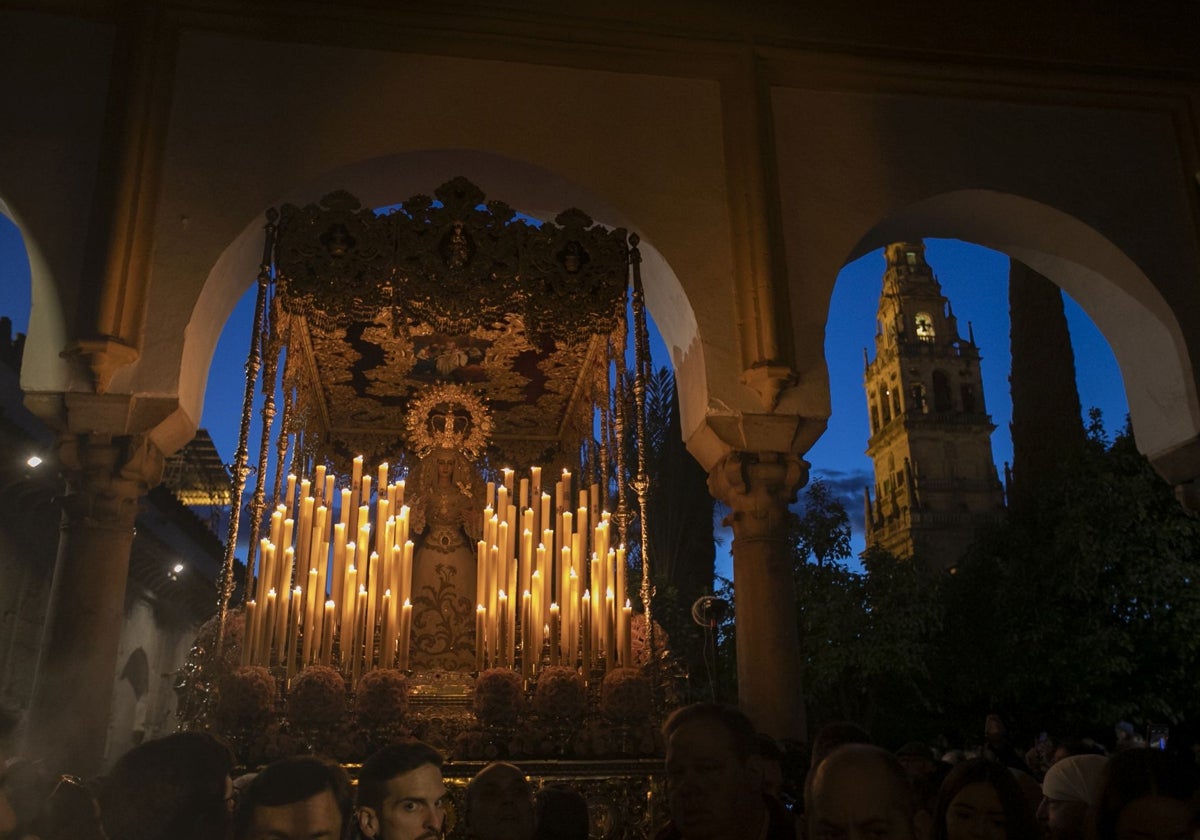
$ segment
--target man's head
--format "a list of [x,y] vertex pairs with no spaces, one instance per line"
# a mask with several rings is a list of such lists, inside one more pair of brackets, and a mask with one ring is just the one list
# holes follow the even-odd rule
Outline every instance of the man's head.
[[257,774],[246,787],[239,803],[235,824],[237,840],[343,840],[348,834],[351,810],[351,791],[349,778],[341,767],[330,761],[314,756],[297,756],[276,761]]
[[663,725],[669,793],[669,808],[673,822],[686,840],[696,840],[757,834],[767,818],[763,766],[753,725],[745,715],[733,708],[713,703],[699,703],[676,710]]
[[1103,771],[1108,759],[1097,755],[1078,755],[1067,757],[1056,762],[1048,770],[1042,784],[1043,799],[1037,810],[1037,818],[1053,840],[1078,840],[1085,836],[1087,814],[1098,798]]
[[185,732],[142,743],[131,749],[119,759],[100,786],[98,798],[106,834],[114,840],[152,840],[156,838],[221,838],[229,836],[230,774],[235,758],[227,745],[207,733]]
[[836,837],[845,840],[862,840],[869,837],[875,840],[913,840],[915,808],[906,773],[895,756],[875,746],[863,744],[848,744],[834,750],[813,770],[806,788],[806,812],[808,816],[808,837],[812,840],[829,840]]
[[869,744],[873,743],[870,733],[857,724],[846,721],[835,721],[827,724],[818,731],[813,740],[810,759],[810,769],[814,769],[823,759],[839,747],[845,744],[857,743],[862,744]]
[[357,821],[359,829],[365,837],[383,840],[436,840],[441,837],[445,814],[446,789],[443,783],[441,770],[444,759],[436,749],[420,741],[407,740],[383,748],[367,759],[360,772],[357,801]]
[[493,762],[479,771],[468,785],[466,796],[466,819],[470,836],[479,840],[528,840],[534,835],[534,804],[532,788],[519,767],[503,762]]

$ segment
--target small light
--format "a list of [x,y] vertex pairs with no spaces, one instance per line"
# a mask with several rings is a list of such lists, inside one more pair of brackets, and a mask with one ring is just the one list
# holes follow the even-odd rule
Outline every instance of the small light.
[[177,563],[173,568],[173,572],[176,574],[183,572],[185,566],[181,563]]
[[43,459],[36,455],[31,455],[26,462],[29,467],[34,468],[38,466],[43,463]]

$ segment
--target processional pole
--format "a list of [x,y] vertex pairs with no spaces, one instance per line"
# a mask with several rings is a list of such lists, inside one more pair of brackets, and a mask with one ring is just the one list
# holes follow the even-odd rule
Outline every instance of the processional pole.
[[637,247],[640,239],[636,234],[630,234],[629,238],[633,288],[632,303],[634,317],[635,345],[635,367],[634,394],[635,398],[638,472],[633,484],[639,505],[642,573],[640,592],[646,624],[646,636],[650,667],[656,667],[656,660],[651,605],[653,590],[650,573],[649,542],[647,523],[647,509],[650,488],[646,470],[646,381],[649,362],[649,353],[643,287],[640,272],[641,255]]
[[255,387],[262,357],[262,333],[277,231],[278,212],[273,208],[268,210],[263,256],[257,280],[258,285],[249,351],[245,365],[245,385],[238,446],[233,467],[232,485],[234,490],[225,552],[220,577],[216,650],[218,656],[223,650],[229,605],[235,584],[234,577],[234,564],[242,502],[248,470],[248,442]]

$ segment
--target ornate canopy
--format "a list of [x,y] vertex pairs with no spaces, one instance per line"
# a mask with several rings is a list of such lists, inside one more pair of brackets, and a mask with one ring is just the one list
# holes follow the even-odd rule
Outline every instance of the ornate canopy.
[[500,201],[485,202],[484,192],[462,177],[438,187],[434,198],[418,195],[390,209],[368,209],[347,192],[333,192],[316,205],[283,207],[279,214],[275,259],[277,298],[271,313],[276,332],[289,350],[284,384],[297,395],[288,421],[292,431],[303,429],[307,445],[331,462],[345,464],[356,454],[394,459],[411,446],[406,423],[412,402],[438,383],[465,386],[485,401],[495,422],[488,454],[512,466],[574,460],[580,441],[591,436],[594,406],[606,391],[610,336],[624,328],[629,261],[625,230],[603,228],[578,209],[565,210],[551,223],[523,217]]

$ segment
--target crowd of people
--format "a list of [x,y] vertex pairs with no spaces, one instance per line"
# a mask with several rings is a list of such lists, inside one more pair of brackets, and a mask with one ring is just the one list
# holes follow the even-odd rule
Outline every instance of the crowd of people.
[[[1010,746],[1000,718],[988,717],[985,746],[971,754],[957,750],[938,756],[924,744],[910,743],[894,753],[872,743],[868,732],[851,723],[824,726],[807,750],[787,749],[756,730],[749,718],[732,706],[701,702],[674,711],[663,724],[668,820],[653,840],[1196,840],[1200,840],[1200,767],[1193,755],[1152,748],[1131,739],[1110,755],[1093,743],[1041,739],[1023,756]],[[443,757],[434,747],[417,740],[401,740],[376,752],[360,767],[356,786],[339,764],[312,754],[281,759],[254,773],[235,776],[235,757],[223,740],[206,732],[181,732],[137,745],[92,785],[67,775],[48,781],[34,762],[0,755],[0,840],[441,840],[456,811],[443,776]],[[459,836],[486,840],[585,840],[590,830],[587,802],[578,791],[560,783],[535,787],[519,766],[498,760],[481,768],[467,784],[461,806]],[[0,717],[0,742],[12,723]]]

